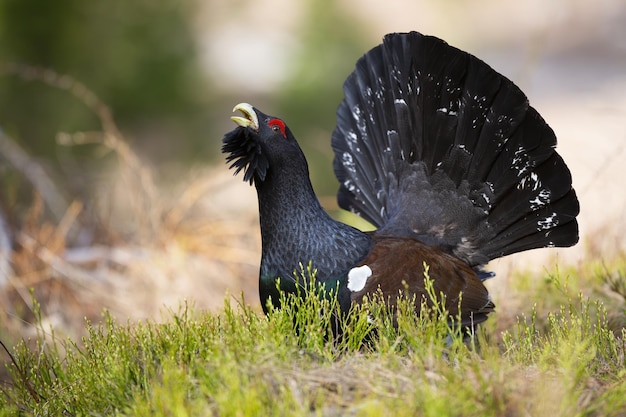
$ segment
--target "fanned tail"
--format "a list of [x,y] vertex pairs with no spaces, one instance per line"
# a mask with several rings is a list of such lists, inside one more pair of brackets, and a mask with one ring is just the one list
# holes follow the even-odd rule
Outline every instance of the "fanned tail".
[[553,131],[528,103],[526,96],[509,80],[475,57],[448,45],[440,39],[412,32],[387,35],[383,43],[364,55],[344,84],[345,97],[337,112],[337,125],[331,141],[335,152],[334,169],[340,184],[338,202],[341,207],[358,213],[379,228],[378,233],[399,236],[413,236],[427,243],[444,247],[476,267],[494,258],[532,248],[573,245],[578,239],[577,215],[579,207],[568,168],[555,150],[556,139]]

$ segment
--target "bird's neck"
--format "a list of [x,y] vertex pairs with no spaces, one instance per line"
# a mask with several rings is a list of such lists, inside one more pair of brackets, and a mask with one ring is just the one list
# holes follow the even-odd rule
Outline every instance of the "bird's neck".
[[367,254],[371,245],[370,237],[361,231],[334,220],[325,212],[314,193],[306,167],[301,167],[301,171],[288,173],[275,172],[269,173],[265,181],[257,182],[262,243],[261,278],[261,290],[270,291],[277,277],[281,277],[281,283],[291,280],[294,270],[299,270],[300,264],[306,267],[311,262],[313,268],[317,270],[316,280],[325,281],[339,278]]

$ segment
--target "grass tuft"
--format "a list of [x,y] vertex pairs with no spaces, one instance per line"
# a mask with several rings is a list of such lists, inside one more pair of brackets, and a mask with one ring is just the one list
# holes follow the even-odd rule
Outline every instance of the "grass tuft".
[[[226,299],[222,313],[201,313],[187,303],[161,323],[150,321],[121,325],[106,313],[100,326],[87,323],[87,334],[79,345],[69,340],[59,341],[40,330],[34,344],[23,342],[11,350],[13,361],[7,365],[13,381],[3,386],[0,402],[0,416],[21,415],[109,415],[132,416],[174,415],[178,416],[219,415],[369,416],[385,414],[403,416],[538,416],[582,415],[621,416],[626,408],[626,334],[617,335],[609,327],[605,304],[571,292],[556,273],[548,284],[567,301],[540,321],[536,308],[528,317],[520,316],[515,326],[498,337],[487,327],[479,329],[470,343],[445,314],[437,314],[440,303],[434,303],[418,317],[414,313],[414,300],[400,300],[397,309],[391,313],[376,296],[340,320],[335,317],[337,305],[331,296],[283,296],[281,309],[272,309],[266,318],[241,300]],[[333,338],[336,326],[341,326],[341,338]]]

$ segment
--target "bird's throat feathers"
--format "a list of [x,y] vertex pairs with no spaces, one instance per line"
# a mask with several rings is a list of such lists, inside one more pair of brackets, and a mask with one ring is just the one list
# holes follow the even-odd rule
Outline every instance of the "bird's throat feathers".
[[246,182],[259,184],[265,180],[269,169],[269,161],[262,151],[260,143],[254,132],[247,128],[240,126],[225,135],[223,141],[222,152],[228,154],[226,158],[227,162],[231,164],[229,168],[235,169],[235,175],[244,170],[244,181]]

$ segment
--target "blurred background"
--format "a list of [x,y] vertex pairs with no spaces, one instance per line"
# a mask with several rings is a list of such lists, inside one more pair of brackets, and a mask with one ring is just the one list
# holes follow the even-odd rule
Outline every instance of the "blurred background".
[[202,309],[220,309],[226,294],[258,306],[257,280],[260,246],[255,191],[228,170],[219,151],[223,134],[235,127],[229,119],[233,105],[245,101],[285,120],[300,141],[309,160],[314,186],[324,206],[345,219],[336,209],[330,138],[344,81],[358,58],[390,32],[415,30],[438,37],[477,56],[518,84],[558,135],[559,151],[570,166],[581,202],[581,244],[569,250],[541,250],[497,260],[490,267],[500,274],[490,285],[500,312],[499,294],[508,295],[514,270],[549,270],[554,264],[571,265],[590,259],[610,259],[624,251],[626,193],[624,189],[626,146],[626,3],[622,0],[532,0],[524,2],[508,0],[400,0],[385,2],[370,0],[234,0],[86,1],[1,0],[0,15],[0,339],[10,344],[33,333],[36,320],[54,328],[57,335],[80,336],[86,320],[98,321],[104,308],[123,321],[158,317],[187,301]]

